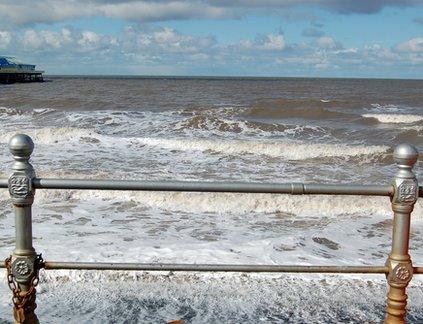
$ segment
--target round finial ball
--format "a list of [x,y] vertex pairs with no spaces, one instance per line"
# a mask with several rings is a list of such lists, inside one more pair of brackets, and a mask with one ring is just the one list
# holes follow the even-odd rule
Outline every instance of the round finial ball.
[[29,158],[32,153],[34,149],[34,144],[32,140],[28,135],[22,134],[16,134],[10,139],[9,144],[9,149],[13,156],[16,157]]
[[419,153],[415,147],[409,144],[400,144],[395,148],[394,153],[394,160],[397,164],[402,165],[407,165],[412,167],[416,162],[418,158]]

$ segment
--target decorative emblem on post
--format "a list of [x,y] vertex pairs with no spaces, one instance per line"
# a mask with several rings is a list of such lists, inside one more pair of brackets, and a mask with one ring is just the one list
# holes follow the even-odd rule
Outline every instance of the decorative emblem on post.
[[394,270],[394,274],[396,279],[399,281],[408,282],[406,281],[410,280],[412,275],[408,267],[403,265],[398,265]]
[[24,174],[21,175],[17,173],[13,173],[9,179],[9,189],[10,195],[16,198],[26,198],[30,196],[32,187],[30,178]]
[[417,199],[418,189],[416,181],[410,180],[404,180],[398,187],[398,201],[402,203],[414,204]]
[[25,282],[32,277],[34,270],[34,260],[27,258],[17,258],[13,261],[12,266],[12,273],[15,278],[17,282]]

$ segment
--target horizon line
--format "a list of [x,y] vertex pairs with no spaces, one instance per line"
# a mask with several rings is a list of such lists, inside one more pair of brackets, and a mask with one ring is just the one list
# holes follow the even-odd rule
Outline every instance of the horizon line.
[[423,81],[423,78],[412,78],[390,77],[366,77],[352,76],[348,77],[336,76],[272,76],[236,75],[154,75],[132,74],[44,74],[44,77],[69,77],[104,78],[141,78],[160,79],[164,78],[177,79],[355,79],[384,80],[402,80],[419,81]]

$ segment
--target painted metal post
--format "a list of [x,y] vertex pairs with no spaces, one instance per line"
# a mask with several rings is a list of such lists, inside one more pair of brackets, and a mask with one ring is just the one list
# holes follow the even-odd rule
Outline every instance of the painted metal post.
[[409,245],[410,223],[411,214],[418,197],[418,185],[416,177],[412,171],[412,169],[418,158],[418,152],[415,147],[407,144],[401,144],[396,147],[394,153],[394,159],[399,169],[393,181],[394,194],[391,199],[392,207],[394,214],[392,244],[391,252],[389,256],[386,264],[389,270],[387,275],[387,279],[389,286],[389,291],[387,297],[387,311],[385,323],[405,323],[407,298],[406,292],[406,288],[413,275],[413,271],[412,262],[409,253]]
[[12,167],[13,172],[10,176],[8,181],[9,191],[14,208],[15,214],[15,247],[12,257],[5,261],[8,269],[8,279],[9,285],[13,292],[13,301],[14,305],[13,312],[16,323],[38,323],[38,319],[34,311],[36,307],[36,292],[35,287],[38,282],[38,272],[41,262],[32,245],[32,211],[31,209],[34,198],[35,190],[33,186],[33,180],[35,173],[33,166],[29,162],[30,156],[34,148],[33,140],[28,136],[23,134],[17,134],[9,141],[9,149],[13,156],[14,160]]

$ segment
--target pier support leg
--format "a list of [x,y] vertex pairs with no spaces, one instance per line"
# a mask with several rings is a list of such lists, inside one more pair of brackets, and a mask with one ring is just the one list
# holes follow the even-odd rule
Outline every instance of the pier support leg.
[[32,182],[35,176],[35,172],[29,161],[34,145],[30,137],[22,134],[17,134],[9,141],[9,149],[13,156],[14,160],[12,167],[13,172],[9,178],[8,186],[15,213],[15,231],[16,237],[15,244],[15,248],[11,257],[6,260],[6,265],[8,272],[8,282],[13,294],[13,299],[14,307],[13,311],[15,323],[22,323],[29,324],[38,323],[38,319],[34,312],[37,306],[35,302],[36,296],[36,292],[35,288],[38,282],[38,271],[42,264],[41,258],[36,253],[32,245],[32,211],[31,209],[35,192]]
[[406,289],[413,275],[413,271],[412,262],[409,253],[409,245],[410,223],[411,214],[418,196],[418,183],[412,169],[418,158],[418,152],[413,146],[406,144],[402,144],[397,146],[394,152],[394,159],[399,169],[393,181],[394,190],[394,194],[392,198],[392,209],[394,213],[392,244],[391,252],[386,263],[389,270],[387,275],[387,279],[389,286],[389,291],[387,297],[387,312],[385,322],[390,324],[397,323],[405,323],[407,298]]

